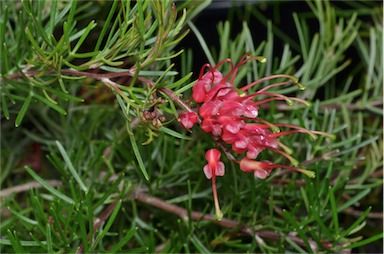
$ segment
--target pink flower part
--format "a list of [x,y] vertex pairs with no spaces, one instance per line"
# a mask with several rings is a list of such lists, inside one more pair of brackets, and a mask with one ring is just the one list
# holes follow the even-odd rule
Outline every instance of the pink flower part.
[[249,141],[247,138],[239,138],[235,143],[234,141],[233,146],[237,149],[246,149],[248,147]]
[[[211,89],[207,94],[206,99],[205,97],[205,102],[208,101],[213,100],[218,97],[217,96],[220,91],[224,90],[224,91],[228,89],[226,88],[233,88],[231,83],[220,83]],[[222,99],[224,98],[219,98]]]
[[219,111],[220,115],[230,115],[236,117],[243,115],[244,111],[243,109],[244,107],[242,103],[236,101],[226,100],[227,101],[223,101]]
[[[237,101],[242,103],[243,99],[244,100],[240,94],[239,94],[239,90],[234,88],[235,87],[230,87],[230,91],[228,92],[227,93],[224,97],[221,97],[221,99],[226,100]],[[240,91],[241,94],[243,92],[241,91]]]
[[200,103],[204,101],[206,97],[207,93],[210,89],[210,85],[209,81],[205,80],[200,80],[196,82],[192,89],[192,98],[193,98],[195,102]]
[[221,100],[225,100],[228,99],[229,95],[230,97],[233,91],[233,89],[229,87],[230,88],[223,88],[217,92],[216,97]]
[[204,118],[216,115],[218,114],[220,106],[221,103],[218,101],[207,101],[201,106],[199,110],[199,114]]
[[222,132],[222,129],[220,124],[215,119],[211,117],[206,117],[208,118],[204,118],[202,122],[202,128],[204,132],[211,133],[215,136],[221,136]]
[[236,154],[241,154],[247,151],[247,148],[242,148],[242,145],[238,146],[238,144],[237,143],[239,142],[234,142],[236,143],[233,143],[231,149],[232,147],[233,152],[238,153]]
[[244,116],[250,118],[256,118],[258,115],[258,107],[254,105],[254,102],[252,100],[248,99],[243,101],[244,109]]
[[188,130],[193,127],[193,126],[197,121],[198,117],[196,113],[194,112],[186,112],[188,113],[183,113],[179,115],[178,120],[178,121],[184,129]]
[[203,75],[201,79],[204,80],[209,80],[211,84],[217,85],[216,84],[220,83],[223,77],[222,73],[220,71],[214,70],[215,71],[210,71]]
[[254,172],[254,174],[257,178],[264,179],[270,175],[270,173],[274,167],[273,163],[267,161],[261,162],[249,159],[250,158],[244,157],[240,162],[240,169],[245,172]]
[[265,149],[264,148],[253,146],[255,145],[249,144],[247,148],[248,150],[246,154],[246,157],[250,159],[256,159],[260,152],[261,152]]
[[218,117],[218,121],[223,127],[225,129],[230,132],[230,133],[235,134],[239,132],[241,127],[245,124],[244,123],[243,121],[239,121],[233,117],[227,116],[223,115],[225,116],[222,116]]
[[297,167],[275,164],[269,161],[261,161],[263,162],[255,161],[245,157],[240,162],[240,169],[245,172],[254,172],[255,176],[259,178],[264,179],[269,175],[272,169],[277,168],[282,168],[287,169],[305,174],[309,177],[314,178],[316,174],[312,171],[301,168],[297,168]]
[[254,123],[248,123],[247,125],[243,127],[243,130],[248,133],[252,135],[262,135],[266,136],[271,133],[268,129],[267,131],[268,126],[264,124]]
[[208,179],[210,179],[214,176],[223,176],[225,172],[225,168],[224,164],[220,160],[221,154],[219,150],[215,149],[211,149],[206,152],[206,158],[208,162],[208,164],[204,166],[203,170],[205,175]]
[[222,134],[221,139],[228,144],[232,144],[238,140],[239,139],[237,135],[239,134],[234,134],[225,129],[224,129]]

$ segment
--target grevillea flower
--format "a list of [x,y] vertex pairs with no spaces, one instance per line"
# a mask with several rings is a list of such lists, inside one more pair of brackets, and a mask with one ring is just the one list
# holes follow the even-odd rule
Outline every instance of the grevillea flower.
[[180,115],[178,119],[179,123],[181,124],[184,129],[188,130],[193,127],[193,126],[197,121],[198,117],[196,113],[194,112],[188,112]]
[[[299,132],[308,134],[315,139],[318,135],[333,136],[323,132],[313,131],[297,126],[289,124],[272,124],[258,117],[259,105],[275,101],[285,101],[289,106],[296,102],[306,105],[311,104],[301,99],[268,91],[272,88],[285,85],[297,85],[301,90],[305,89],[294,76],[282,74],[275,75],[263,78],[239,88],[233,87],[233,82],[240,67],[250,60],[257,60],[264,63],[266,58],[250,56],[246,53],[235,66],[230,59],[226,59],[213,67],[206,63],[202,68],[198,80],[192,90],[192,98],[199,105],[198,114],[191,112],[180,114],[178,120],[185,129],[190,129],[195,123],[199,122],[203,131],[210,134],[216,142],[224,148],[226,143],[240,159],[236,159],[230,154],[230,159],[239,164],[241,171],[254,173],[255,177],[262,179],[268,177],[273,169],[280,168],[301,172],[310,177],[316,176],[313,172],[298,167],[298,162],[291,156],[292,150],[279,141],[280,137]],[[209,149],[206,154],[207,164],[203,169],[207,179],[212,179],[212,184],[217,218],[222,218],[216,191],[216,176],[224,176],[224,165],[220,160],[220,151],[216,149]],[[258,154],[267,149],[281,155],[289,160],[292,166],[286,166],[267,161],[257,161]],[[268,85],[255,92],[249,94],[249,89],[264,81],[271,80],[279,78],[288,79],[288,81]],[[225,75],[218,71],[218,67],[228,62],[231,66],[231,70]],[[288,129],[281,132],[281,128]]]
[[216,218],[220,221],[223,216],[222,212],[221,212],[218,200],[216,186],[216,176],[223,176],[225,172],[225,168],[224,164],[220,160],[221,154],[219,150],[215,149],[209,149],[206,153],[206,159],[208,162],[208,164],[204,166],[203,170],[207,178],[208,179],[212,179],[212,187],[216,212]]

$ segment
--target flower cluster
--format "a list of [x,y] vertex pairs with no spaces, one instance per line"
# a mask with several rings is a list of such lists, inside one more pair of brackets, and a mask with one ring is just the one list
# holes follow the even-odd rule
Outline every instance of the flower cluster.
[[[180,124],[186,129],[191,129],[195,123],[199,122],[203,131],[210,134],[217,142],[230,145],[233,152],[240,155],[245,154],[240,160],[233,160],[240,165],[240,169],[245,172],[252,172],[258,178],[265,179],[274,168],[283,168],[301,172],[313,178],[314,173],[305,169],[297,168],[298,162],[291,156],[292,150],[278,141],[279,137],[297,132],[304,132],[315,138],[317,134],[327,134],[315,131],[310,131],[294,125],[286,124],[272,124],[258,117],[259,105],[275,100],[285,100],[289,105],[296,101],[308,105],[309,103],[298,98],[289,97],[268,91],[271,87],[293,84],[304,90],[304,88],[294,77],[282,74],[267,77],[251,83],[241,88],[234,87],[233,82],[240,67],[250,60],[265,61],[265,58],[255,57],[250,57],[246,53],[237,65],[233,65],[232,61],[228,59],[224,60],[214,67],[207,64],[202,67],[197,83],[193,86],[192,95],[193,100],[200,105],[198,113],[192,112],[180,114],[179,119]],[[220,160],[220,151],[216,149],[209,149],[206,154],[207,164],[204,168],[204,172],[207,178],[212,180],[212,184],[217,216],[219,220],[222,215],[217,200],[215,176],[224,176],[224,165]],[[275,164],[269,161],[256,161],[259,153],[266,149],[271,150],[287,158],[293,166]],[[290,80],[270,85],[248,95],[249,89],[263,81],[277,78],[284,78]],[[231,63],[231,70],[224,76],[218,69],[222,64],[227,62]],[[280,131],[280,127],[290,128],[286,131]]]

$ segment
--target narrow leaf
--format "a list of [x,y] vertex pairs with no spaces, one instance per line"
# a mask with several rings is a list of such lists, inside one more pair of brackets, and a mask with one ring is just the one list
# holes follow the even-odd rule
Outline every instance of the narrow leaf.
[[37,94],[33,94],[33,97],[39,100],[48,106],[60,113],[64,115],[66,115],[67,114],[65,110],[56,104],[53,103],[47,99]]
[[[133,150],[134,153],[137,160],[139,164],[139,167],[146,180],[149,181],[149,176],[145,167],[139,150],[136,142],[135,137],[134,135],[130,134],[129,136],[130,140]],[[129,128],[129,126],[127,126],[128,132],[131,133],[131,131]]]
[[2,109],[4,116],[8,121],[10,117],[8,108],[5,96],[2,96]]
[[18,127],[19,127],[22,121],[29,106],[32,96],[30,93],[27,98],[26,98],[22,107],[19,112],[15,121],[15,126]]
[[108,232],[110,228],[115,220],[122,203],[122,202],[121,198],[117,203],[113,210],[113,211],[108,220],[106,224],[103,229],[103,230],[97,237],[93,246],[92,247],[91,252],[93,251],[100,241],[100,240],[104,238],[104,237]]
[[25,253],[25,251],[22,246],[20,240],[19,240],[15,231],[12,233],[8,228],[7,233],[8,237],[11,244],[16,254],[17,253]]
[[16,211],[12,208],[11,207],[7,207],[8,210],[13,214],[20,220],[32,225],[36,225],[39,223],[35,220],[33,220]]
[[355,243],[350,245],[346,245],[343,249],[350,249],[359,248],[357,247],[368,245],[368,244],[379,240],[380,238],[381,240],[384,236],[384,233],[380,233],[378,234],[368,238]]
[[49,253],[53,253],[52,238],[51,230],[51,226],[48,222],[46,225],[46,234],[45,234],[47,242],[47,252]]
[[196,27],[192,22],[189,21],[187,22],[191,29],[194,33],[198,40],[211,66],[215,66],[216,65],[211,54],[207,44],[206,43],[203,37]]
[[169,135],[180,139],[191,140],[191,137],[186,136],[180,133],[170,129],[164,126],[163,125],[160,129],[160,131],[161,131]]
[[110,253],[114,253],[120,250],[121,250],[121,248],[127,244],[130,239],[134,236],[138,229],[137,227],[136,227],[132,229],[128,231],[130,232],[125,233],[125,235],[121,240],[119,243],[115,244],[114,245],[109,251]]
[[51,186],[39,176],[34,172],[34,170],[27,166],[25,166],[25,170],[39,183],[48,191],[54,195],[55,196],[70,204],[74,204],[74,201],[69,197],[58,191],[54,188]]
[[76,171],[66,152],[63,147],[59,141],[57,141],[55,142],[66,164],[69,170],[76,181],[84,192],[88,192],[88,188],[85,185]]
[[337,206],[334,194],[333,188],[331,186],[329,189],[329,194],[331,207],[333,223],[335,228],[335,232],[337,236],[336,237],[338,236],[339,232],[339,222],[338,217]]
[[103,23],[103,28],[99,35],[99,36],[94,49],[93,51],[95,52],[99,51],[101,44],[104,38],[106,32],[109,28],[109,24],[112,18],[115,13],[115,10],[117,6],[119,3],[119,1],[113,1],[112,7],[111,7],[107,18],[104,24]]

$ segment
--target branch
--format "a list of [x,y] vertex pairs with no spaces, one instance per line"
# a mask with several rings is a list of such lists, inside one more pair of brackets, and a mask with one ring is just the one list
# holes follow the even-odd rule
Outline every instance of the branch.
[[[350,103],[346,106],[348,110],[353,111],[366,110],[366,106],[365,105],[361,105],[361,103]],[[325,109],[341,109],[343,103],[341,102],[339,103],[334,103],[325,105],[321,105],[320,108],[324,110]],[[285,104],[286,103],[282,103],[280,104],[276,104],[274,107],[279,110],[284,111],[291,110],[295,107]],[[373,107],[378,107],[383,106],[383,101],[371,101],[366,103],[366,105],[369,105]],[[269,104],[265,104],[261,105],[262,110],[266,110],[270,109],[271,105]],[[307,107],[305,106],[298,106],[301,107]]]
[[[275,232],[266,230],[260,230],[258,231],[249,227],[247,224],[243,224],[236,221],[224,218],[220,221],[216,220],[216,216],[213,214],[204,214],[200,212],[192,211],[190,213],[191,219],[197,221],[201,220],[206,221],[211,221],[216,224],[226,228],[236,229],[240,232],[251,237],[255,237],[258,242],[263,240],[259,238],[263,238],[273,240],[279,240],[283,237],[281,235]],[[163,200],[149,195],[142,190],[136,190],[134,193],[134,198],[139,201],[152,206],[156,207],[160,209],[174,214],[179,216],[182,220],[188,220],[188,211],[181,207],[171,204],[170,204]],[[303,240],[296,236],[294,232],[292,232],[285,236],[298,245],[304,247],[306,246]],[[309,241],[312,251],[316,252],[318,250],[318,246],[316,242],[310,239]]]
[[[129,76],[130,77],[134,77],[137,69],[133,67],[127,71],[114,73],[97,73],[91,72],[79,71],[72,69],[64,69],[60,71],[61,74],[79,77],[84,77],[91,78],[102,81],[104,83],[103,81],[110,79]],[[163,92],[176,102],[183,108],[190,113],[193,110],[187,105],[171,90],[167,88],[159,88],[159,90]],[[43,72],[39,70],[34,71],[25,71],[21,73],[12,74],[4,76],[8,79],[17,79],[21,78],[25,76],[30,77],[37,76]],[[365,106],[358,103],[351,103],[347,105],[347,109],[352,111],[361,110],[365,110]],[[323,105],[319,107],[322,109],[340,109],[342,104],[334,103],[333,104]],[[283,110],[291,110],[292,106],[283,103],[275,105],[276,109]],[[383,101],[372,101],[366,103],[373,107],[379,107],[383,105]],[[155,84],[153,82],[145,78],[139,76],[138,79],[151,87]],[[270,104],[264,104],[260,106],[263,110],[267,110],[270,108]],[[53,74],[57,72],[54,69],[45,71],[46,74]],[[3,81],[3,77],[0,76],[0,81]],[[105,85],[110,86],[109,83]]]
[[[0,191],[0,198],[5,197],[7,197],[14,193],[18,193],[27,191],[33,188],[39,188],[43,187],[38,182],[34,181],[19,185],[4,189]],[[51,186],[54,187],[58,187],[62,186],[62,182],[57,180],[46,180],[46,183]]]

